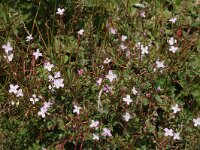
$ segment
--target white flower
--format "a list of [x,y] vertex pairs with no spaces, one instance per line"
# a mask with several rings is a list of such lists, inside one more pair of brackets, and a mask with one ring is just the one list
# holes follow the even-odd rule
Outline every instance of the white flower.
[[194,124],[195,128],[196,126],[200,126],[200,118],[196,118],[198,119],[193,119]]
[[65,80],[61,78],[57,78],[59,79],[54,79],[53,82],[53,88],[55,88],[59,89],[61,86],[63,89],[64,86],[63,81]]
[[145,11],[141,11],[140,13],[140,17],[145,18],[146,16]]
[[39,97],[38,99],[34,93],[30,99],[30,100],[34,105],[38,100],[39,102]]
[[120,48],[123,50],[127,49],[127,45],[126,47],[123,43],[122,45],[121,43]]
[[28,42],[33,39],[32,34],[28,35],[26,38],[27,43]]
[[111,34],[116,34],[117,32],[117,30],[112,27],[110,27],[109,30]]
[[126,98],[123,98],[123,101],[127,103],[128,106],[133,100],[130,98],[130,95],[127,95]]
[[121,37],[122,42],[124,42],[127,38],[127,36],[123,35]]
[[164,128],[165,134],[163,135],[168,136],[173,136],[174,134],[172,129],[165,128],[165,130]]
[[109,71],[108,75],[104,76],[108,79],[109,79],[110,83],[111,82],[118,77],[117,76],[116,74],[113,74],[112,70],[109,70]]
[[138,92],[134,86],[132,89],[133,94],[136,95]]
[[106,58],[103,63],[106,64],[110,63],[111,61],[111,59],[107,58]]
[[12,54],[14,53],[11,53],[7,55],[7,57],[8,61],[12,61],[14,55]]
[[16,94],[17,97],[23,97],[22,89],[19,89]]
[[60,72],[60,71],[54,73],[54,78],[60,78],[61,77]]
[[80,29],[77,33],[80,35],[83,35],[84,31],[82,28],[81,31]]
[[178,50],[178,47],[171,46],[169,50],[170,51],[174,53]]
[[141,42],[137,42],[135,45],[136,48],[141,48]]
[[168,43],[171,45],[175,45],[173,44],[177,43],[177,40],[172,37],[170,37],[170,40],[169,38]]
[[178,106],[178,104],[176,104],[170,108],[172,109],[174,114],[175,114],[179,111],[181,110]]
[[46,70],[51,71],[51,69],[55,66],[49,62],[45,62],[44,65],[44,69],[48,69]]
[[173,139],[176,140],[180,140],[181,138],[180,137],[180,133],[178,132],[176,133],[174,133]]
[[10,88],[9,93],[12,93],[17,94],[18,90],[16,90],[20,87],[17,85],[10,84],[10,86],[9,84]]
[[37,60],[41,55],[42,57],[42,52],[41,54],[38,48],[35,53],[34,51],[33,54],[35,56],[35,60]]
[[57,10],[56,14],[63,15],[65,10],[66,9],[63,9],[57,8]]
[[127,122],[131,119],[131,115],[127,112],[123,115],[124,120]]
[[42,117],[43,118],[47,117],[46,116],[46,114],[49,108],[51,107],[52,103],[50,102],[44,102],[43,107],[41,107],[39,113],[38,111],[38,115]]
[[91,125],[90,123],[90,128],[96,128],[97,130],[99,123],[99,121],[95,121],[93,119]]
[[97,81],[98,85],[100,86],[102,82],[102,78],[99,78]]
[[141,54],[144,55],[144,54],[148,54],[148,46],[144,47],[145,46],[141,45],[141,50],[142,50]]
[[175,23],[177,20],[177,18],[171,18],[169,21],[173,23]]
[[102,134],[103,136],[107,136],[111,137],[112,135],[110,129],[106,128],[103,128],[103,133]]
[[74,108],[73,113],[75,113],[79,114],[80,112],[81,107],[79,107],[76,105],[74,105]]
[[156,62],[157,68],[164,68],[165,67],[164,62],[165,61],[159,61],[157,60]]
[[5,50],[6,54],[7,54],[13,50],[13,48],[10,43],[9,41],[7,44],[8,45],[2,45],[2,48]]
[[99,140],[99,135],[95,133],[93,135],[93,140]]

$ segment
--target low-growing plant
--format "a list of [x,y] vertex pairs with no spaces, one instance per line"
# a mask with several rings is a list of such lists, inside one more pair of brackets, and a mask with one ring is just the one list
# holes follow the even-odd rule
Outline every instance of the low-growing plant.
[[0,3],[0,41],[1,47],[0,62],[0,149],[27,149],[31,150],[50,149],[111,149],[144,150],[157,149],[196,150],[200,149],[200,114],[200,52],[199,31],[200,19],[199,14],[199,0],[188,1],[172,0],[126,0],[122,1],[106,0],[93,1],[85,0],[66,0],[61,2],[54,0],[34,0],[24,1],[18,0],[14,3],[8,0]]

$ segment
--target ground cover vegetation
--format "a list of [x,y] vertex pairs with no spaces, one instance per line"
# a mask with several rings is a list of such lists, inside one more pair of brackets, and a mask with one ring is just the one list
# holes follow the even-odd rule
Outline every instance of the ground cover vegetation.
[[0,149],[7,150],[20,150],[63,149],[70,150],[75,149],[91,150],[95,149],[130,150],[200,150],[200,48],[199,35],[200,19],[199,12],[200,0],[14,0],[1,0],[0,5],[0,127]]

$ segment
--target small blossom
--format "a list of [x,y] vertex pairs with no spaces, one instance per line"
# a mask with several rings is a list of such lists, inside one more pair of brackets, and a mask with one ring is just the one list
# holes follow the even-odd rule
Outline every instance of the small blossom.
[[93,119],[91,125],[90,123],[90,128],[96,128],[97,130],[99,123],[99,121],[95,121]]
[[36,52],[33,52],[34,57],[35,55],[35,60],[37,60],[41,55],[42,57],[42,52],[41,54],[39,49],[37,49]]
[[171,46],[169,50],[170,51],[174,53],[178,50],[178,47]]
[[77,33],[80,35],[83,35],[84,31],[82,28],[81,31],[80,29]]
[[34,105],[38,100],[39,102],[39,97],[38,99],[34,93],[30,99],[30,100]]
[[10,86],[9,84],[10,88],[9,93],[13,93],[15,94],[19,91],[17,89],[20,87],[17,85],[10,84]]
[[103,63],[106,64],[110,63],[111,61],[111,59],[107,58],[106,58]]
[[93,140],[97,140],[98,142],[99,139],[99,135],[95,133],[93,135]]
[[117,30],[115,28],[111,27],[110,26],[109,30],[111,34],[116,34],[117,32]]
[[54,73],[54,78],[57,79],[55,78],[60,78],[61,76],[60,71]]
[[13,53],[11,53],[7,55],[7,58],[9,62],[12,61],[14,56]]
[[84,69],[79,69],[78,72],[79,75],[82,75],[84,73]]
[[63,88],[64,86],[63,81],[64,83],[64,79],[60,78],[56,79],[54,79],[53,82],[53,88],[55,88],[59,89],[60,87]]
[[195,128],[196,126],[200,126],[200,118],[196,118],[198,119],[193,119],[194,124]]
[[6,54],[7,54],[13,50],[13,48],[10,43],[11,42],[7,42],[7,45],[2,45],[2,48],[5,50]]
[[130,98],[130,95],[127,95],[126,98],[123,98],[123,101],[127,103],[128,106],[133,100]]
[[109,79],[110,83],[111,82],[118,77],[117,76],[116,74],[113,74],[112,70],[109,70],[109,71],[108,75],[104,76],[108,79]]
[[26,38],[27,43],[28,42],[33,39],[32,34],[28,35]]
[[175,45],[173,44],[177,43],[177,40],[172,37],[170,37],[170,40],[169,38],[168,43],[171,45]]
[[181,138],[180,137],[180,133],[178,132],[176,133],[174,133],[173,139],[176,140],[180,140]]
[[164,62],[165,61],[159,61],[157,60],[156,62],[157,68],[164,68],[165,67]]
[[45,62],[44,65],[44,69],[47,69],[50,73],[51,69],[55,66],[49,62]]
[[65,10],[66,9],[57,8],[57,10],[56,14],[63,15]]
[[131,119],[131,115],[127,112],[123,115],[124,120],[127,122]]
[[121,41],[124,42],[127,38],[127,36],[123,35],[121,37]]
[[173,136],[174,134],[172,129],[165,128],[165,130],[164,128],[165,134],[163,135],[168,136]]
[[178,106],[178,104],[175,105],[170,108],[172,109],[174,114],[175,114],[179,111],[181,110]]
[[177,20],[177,18],[171,18],[169,21],[173,23],[175,23]]
[[100,77],[97,81],[98,85],[100,86],[102,82],[103,79],[101,78]]
[[144,54],[148,54],[148,46],[144,47],[145,46],[141,45],[141,50],[142,50],[141,54],[144,55]]
[[145,18],[146,16],[145,11],[141,11],[140,13],[140,17]]
[[123,43],[122,45],[121,43],[120,48],[123,50],[127,49],[127,45],[126,47]]
[[135,45],[136,48],[141,48],[141,42],[137,42]]
[[74,108],[73,113],[75,113],[79,114],[80,112],[81,107],[79,107],[76,105],[74,105]]
[[22,89],[19,89],[16,94],[17,97],[23,97]]
[[134,86],[132,89],[132,92],[135,96],[138,92]]
[[110,129],[106,128],[103,128],[103,133],[102,134],[103,136],[107,136],[111,137],[112,135]]

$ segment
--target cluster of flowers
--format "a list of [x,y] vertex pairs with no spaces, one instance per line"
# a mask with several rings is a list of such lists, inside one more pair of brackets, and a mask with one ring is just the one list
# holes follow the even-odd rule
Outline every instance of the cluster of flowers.
[[9,93],[13,93],[18,97],[23,97],[22,89],[17,89],[20,87],[17,85],[10,84],[9,87],[10,85]]

